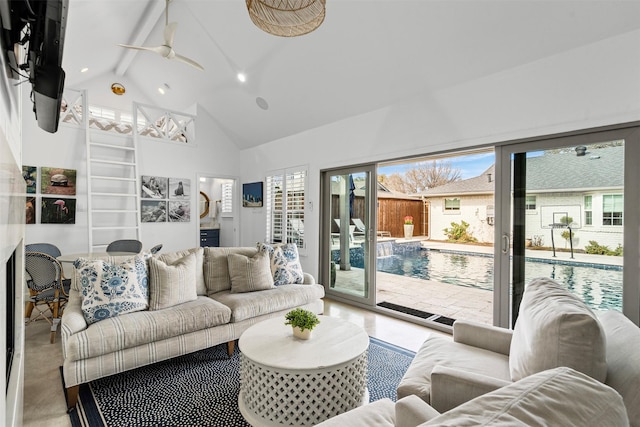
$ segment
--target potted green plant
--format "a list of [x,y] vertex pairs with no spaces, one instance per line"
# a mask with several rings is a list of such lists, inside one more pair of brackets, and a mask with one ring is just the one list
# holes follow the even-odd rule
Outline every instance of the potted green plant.
[[311,331],[320,321],[317,315],[310,311],[301,308],[297,308],[290,311],[285,315],[285,325],[292,325],[294,336],[301,339],[309,339],[311,336]]

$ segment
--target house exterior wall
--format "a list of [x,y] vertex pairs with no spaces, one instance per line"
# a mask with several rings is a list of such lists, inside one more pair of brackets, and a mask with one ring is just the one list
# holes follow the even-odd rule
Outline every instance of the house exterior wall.
[[[429,198],[430,211],[429,238],[433,240],[447,240],[447,235],[444,231],[445,228],[450,228],[452,222],[460,225],[463,220],[469,224],[468,232],[479,242],[488,243],[492,243],[494,239],[494,227],[491,221],[488,217],[492,216],[491,211],[494,205],[493,195],[478,195],[476,196],[437,197]],[[460,210],[456,211],[445,210],[445,199],[450,199],[455,198],[460,199]]]
[[[536,210],[526,210],[525,237],[530,238],[541,236],[543,246],[551,247],[551,229],[549,225],[550,212],[567,212],[573,220],[572,229],[574,233],[573,244],[574,249],[584,249],[586,245],[589,245],[589,241],[595,241],[599,244],[607,246],[613,251],[618,245],[623,245],[623,226],[613,225],[603,225],[603,194],[622,194],[622,189],[612,189],[607,191],[590,192],[544,193],[540,194],[528,193],[536,196]],[[585,224],[584,198],[585,194],[592,196],[592,225]],[[554,242],[556,248],[570,248],[570,243],[561,237],[561,232],[567,229],[562,228],[554,231]]]

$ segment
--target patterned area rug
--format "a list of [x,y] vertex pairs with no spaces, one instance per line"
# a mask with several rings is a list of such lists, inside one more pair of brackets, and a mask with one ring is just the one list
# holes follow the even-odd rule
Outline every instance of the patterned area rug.
[[[105,427],[207,426],[242,427],[249,426],[240,414],[237,403],[240,385],[239,374],[239,354],[237,350],[231,358],[227,357],[225,344],[201,351],[91,382],[81,386],[78,408],[70,414],[72,427]],[[370,338],[368,369],[368,386],[371,402],[386,397],[396,400],[396,387],[415,354],[410,351],[374,338]]]

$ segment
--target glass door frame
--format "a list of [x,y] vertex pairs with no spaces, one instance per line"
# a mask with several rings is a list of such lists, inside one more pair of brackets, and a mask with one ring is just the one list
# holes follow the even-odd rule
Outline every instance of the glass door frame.
[[[635,166],[640,158],[640,122],[618,125],[510,142],[496,145],[496,159],[495,218],[496,226],[494,240],[496,242],[494,252],[494,325],[508,328],[512,327],[511,268],[510,256],[519,257],[519,250],[513,251],[510,246],[512,242],[524,245],[524,235],[511,235],[524,227],[520,224],[512,225],[514,220],[511,204],[512,200],[512,180],[514,176],[511,166],[512,155],[566,146],[587,145],[605,141],[625,140],[624,192],[624,212],[629,214],[624,216],[623,291],[623,313],[638,326],[640,322],[640,284],[637,279],[640,275],[640,251],[638,243],[640,239],[640,185],[640,168]],[[514,206],[513,212],[518,212],[519,208]]]
[[[319,273],[320,283],[324,284],[326,295],[338,300],[343,300],[369,307],[375,307],[376,301],[376,288],[375,284],[376,266],[376,251],[371,249],[376,246],[377,202],[377,171],[375,163],[341,168],[320,170],[320,187],[321,200],[319,252],[320,264],[320,269]],[[364,253],[367,254],[364,264],[364,282],[365,296],[351,295],[331,288],[331,261],[330,257],[331,241],[331,177],[337,175],[347,175],[357,173],[365,173],[367,177],[365,200],[365,214],[363,220],[365,225],[364,242]]]

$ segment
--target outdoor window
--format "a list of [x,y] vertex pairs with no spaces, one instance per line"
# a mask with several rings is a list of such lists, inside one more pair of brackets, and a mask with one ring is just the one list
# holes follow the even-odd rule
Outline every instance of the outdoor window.
[[608,225],[623,226],[623,195],[603,195],[603,225]]
[[460,209],[460,199],[456,198],[452,198],[454,199],[445,199],[444,202],[444,207],[445,211],[459,211]]
[[536,210],[536,196],[526,196],[525,206],[525,210]]
[[266,177],[266,208],[267,212],[266,241],[274,243],[296,243],[299,249],[304,250],[305,246],[304,231],[304,224],[305,212],[304,208],[306,184],[306,169],[288,169],[279,173]]
[[593,225],[592,198],[591,194],[590,195],[584,196],[584,203],[585,221],[585,225]]

